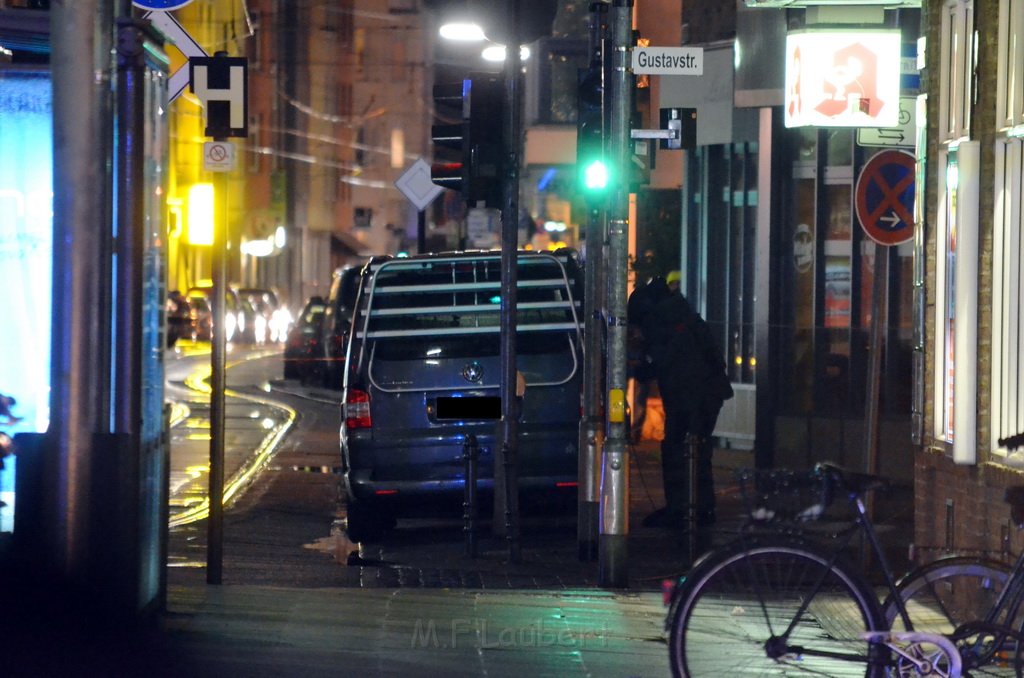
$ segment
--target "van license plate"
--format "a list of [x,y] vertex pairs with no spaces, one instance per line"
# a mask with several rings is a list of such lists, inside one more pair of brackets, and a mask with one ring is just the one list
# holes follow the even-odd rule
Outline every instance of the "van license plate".
[[438,397],[436,401],[436,419],[441,420],[499,420],[501,416],[501,398],[496,396],[484,396],[482,397]]

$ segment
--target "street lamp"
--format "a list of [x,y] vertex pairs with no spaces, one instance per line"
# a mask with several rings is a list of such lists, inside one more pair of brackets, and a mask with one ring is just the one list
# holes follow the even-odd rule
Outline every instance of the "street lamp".
[[449,40],[467,42],[480,42],[487,39],[482,28],[479,24],[467,21],[454,21],[443,24],[438,31],[441,37]]
[[[494,44],[484,48],[481,56],[484,60],[494,62],[504,62],[506,58],[506,45]],[[520,61],[524,61],[528,59],[531,53],[529,47],[525,45],[520,45]]]

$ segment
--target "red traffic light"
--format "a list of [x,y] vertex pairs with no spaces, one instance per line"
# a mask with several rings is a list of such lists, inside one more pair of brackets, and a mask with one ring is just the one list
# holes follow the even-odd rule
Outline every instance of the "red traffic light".
[[451,162],[447,163],[435,163],[431,165],[431,181],[435,184],[451,190],[461,191],[464,185],[465,180],[464,171],[464,164],[460,162]]

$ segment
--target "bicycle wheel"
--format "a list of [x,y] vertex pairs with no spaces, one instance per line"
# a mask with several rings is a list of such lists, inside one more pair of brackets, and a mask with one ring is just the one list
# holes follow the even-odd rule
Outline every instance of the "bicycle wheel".
[[670,662],[674,677],[715,678],[726,676],[779,676],[812,675],[833,677],[860,676],[879,678],[885,675],[886,650],[860,639],[863,631],[884,629],[879,602],[865,580],[839,566],[828,567],[830,558],[803,544],[774,539],[735,547],[703,561],[687,579],[671,620],[669,638]]
[[[1009,578],[1009,568],[1002,563],[965,557],[955,557],[937,561],[916,569],[897,584],[897,592],[904,603],[911,623],[915,631],[948,635],[965,622],[984,620]],[[972,676],[1017,676],[1018,643],[1009,639],[995,652],[992,636],[973,636],[957,643],[964,662],[964,669]],[[884,617],[894,631],[902,631],[907,627],[899,614],[895,600],[891,594],[883,605]],[[1015,629],[1022,628],[1019,614],[1016,620],[996,619],[998,623],[1006,624]]]

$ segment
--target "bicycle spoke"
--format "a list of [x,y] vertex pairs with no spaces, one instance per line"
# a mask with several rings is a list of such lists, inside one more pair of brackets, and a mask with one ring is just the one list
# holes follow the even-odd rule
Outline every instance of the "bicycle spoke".
[[755,547],[748,551],[708,566],[707,572],[699,574],[690,598],[679,607],[670,640],[674,672],[696,678],[724,676],[827,676],[834,677],[874,675],[867,664],[869,644],[859,636],[873,624],[871,591],[863,589],[845,573],[829,567],[828,559],[797,549]]

